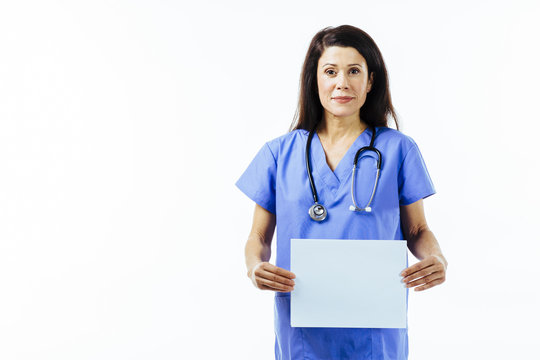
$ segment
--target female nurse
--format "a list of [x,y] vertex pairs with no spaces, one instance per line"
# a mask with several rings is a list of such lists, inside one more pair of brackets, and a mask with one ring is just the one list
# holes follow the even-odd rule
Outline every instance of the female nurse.
[[[275,358],[282,359],[408,359],[408,328],[306,328],[290,326],[290,291],[294,290],[295,276],[290,270],[290,238],[407,240],[408,248],[419,262],[403,270],[401,279],[407,287],[419,292],[445,282],[447,262],[434,235],[429,229],[424,216],[423,199],[436,192],[419,149],[413,139],[401,133],[391,101],[386,68],[378,47],[369,35],[356,27],[344,25],[335,28],[327,27],[316,34],[311,42],[303,65],[297,117],[289,132],[265,143],[235,185],[256,203],[251,231],[245,247],[247,275],[258,289],[274,291]],[[379,173],[377,177],[377,154],[373,151],[364,151],[357,160],[357,172],[353,182],[352,170],[357,150],[372,143],[382,154]],[[307,211],[315,204],[314,193],[325,208],[323,221],[313,219]],[[270,264],[271,242],[276,228],[276,265]],[[387,115],[393,116],[397,130],[388,127]],[[309,158],[314,191],[306,167]],[[351,211],[353,189],[357,211]],[[373,195],[374,182],[378,185]]]

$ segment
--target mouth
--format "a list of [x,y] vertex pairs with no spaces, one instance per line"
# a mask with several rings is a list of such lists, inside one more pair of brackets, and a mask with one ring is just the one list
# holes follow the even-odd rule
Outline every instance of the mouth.
[[339,103],[346,103],[352,100],[354,98],[352,97],[333,97],[335,98],[331,98],[335,101]]

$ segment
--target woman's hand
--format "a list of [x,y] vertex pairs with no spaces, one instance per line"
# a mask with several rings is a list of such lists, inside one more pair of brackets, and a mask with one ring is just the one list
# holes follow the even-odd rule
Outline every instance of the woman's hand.
[[400,275],[403,276],[402,282],[404,282],[408,288],[417,286],[414,291],[421,291],[443,283],[445,279],[447,263],[442,255],[430,255],[421,261],[405,269]]
[[269,290],[281,292],[291,292],[294,288],[294,282],[292,279],[296,277],[293,273],[282,268],[273,265],[268,262],[261,262],[256,265],[248,272],[248,276],[256,287],[262,290]]

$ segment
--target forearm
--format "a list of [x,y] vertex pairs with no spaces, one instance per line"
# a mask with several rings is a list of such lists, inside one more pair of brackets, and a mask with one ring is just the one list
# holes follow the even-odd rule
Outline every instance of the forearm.
[[417,259],[422,260],[431,255],[437,256],[441,258],[445,265],[446,268],[447,262],[443,255],[439,245],[433,233],[428,229],[423,229],[413,236],[411,236],[407,243],[409,249]]
[[271,254],[271,250],[270,245],[268,245],[260,235],[255,234],[251,233],[245,247],[245,260],[248,273],[248,277],[250,277],[252,269],[260,262],[266,262],[270,260]]

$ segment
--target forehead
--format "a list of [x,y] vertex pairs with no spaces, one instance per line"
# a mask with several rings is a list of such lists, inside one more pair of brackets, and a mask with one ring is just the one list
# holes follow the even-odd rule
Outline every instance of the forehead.
[[328,63],[333,64],[340,66],[346,67],[350,64],[360,64],[360,66],[367,67],[366,61],[362,55],[353,47],[348,47],[332,46],[325,49],[318,62],[318,66],[321,67]]

